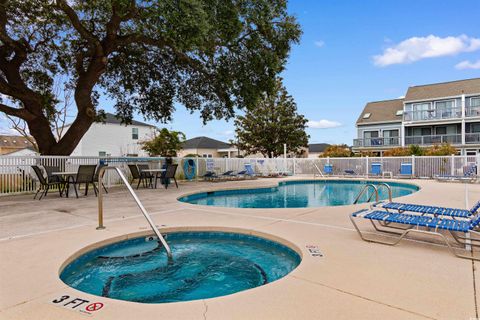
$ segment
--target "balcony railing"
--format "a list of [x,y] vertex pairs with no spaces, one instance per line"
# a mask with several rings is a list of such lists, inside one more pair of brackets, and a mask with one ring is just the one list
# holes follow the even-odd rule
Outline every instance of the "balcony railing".
[[437,109],[417,111],[404,111],[404,121],[418,121],[439,120],[457,118],[461,118],[462,113],[460,108],[450,108],[446,109]]
[[479,117],[480,115],[480,106],[473,106],[469,107],[466,107],[465,112],[465,116],[468,117]]
[[453,144],[461,144],[462,140],[460,134],[449,134],[447,135],[436,135],[414,136],[409,136],[405,137],[405,144],[408,145],[414,144],[415,145],[430,145],[446,143]]
[[468,144],[480,144],[480,133],[466,133],[465,136],[465,143]]
[[394,146],[399,146],[401,142],[400,137],[380,137],[376,138],[354,139],[354,147],[375,147]]

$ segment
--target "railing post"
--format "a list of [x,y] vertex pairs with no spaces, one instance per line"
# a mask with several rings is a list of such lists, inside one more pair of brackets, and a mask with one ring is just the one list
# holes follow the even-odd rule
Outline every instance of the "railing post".
[[365,158],[366,162],[366,175],[368,178],[369,172],[368,168],[369,164],[369,157],[368,154]]
[[455,174],[455,156],[453,153],[451,156],[451,176],[454,176]]
[[410,156],[412,157],[412,177],[416,176],[415,175],[415,155]]
[[196,180],[198,183],[199,177],[199,159],[197,154],[195,161],[196,163]]

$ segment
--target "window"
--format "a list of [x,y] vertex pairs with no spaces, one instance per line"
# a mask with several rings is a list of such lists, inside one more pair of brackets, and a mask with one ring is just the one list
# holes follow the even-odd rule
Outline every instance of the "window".
[[480,123],[471,123],[470,126],[470,133],[479,133],[480,131]]
[[138,128],[132,128],[132,139],[134,140],[138,140]]
[[363,119],[367,119],[370,118],[371,114],[372,113],[366,113],[363,115]]
[[106,152],[104,151],[99,151],[98,155],[99,153],[99,157],[105,157],[106,156]]
[[435,118],[440,119],[451,118],[457,116],[456,112],[455,111],[455,100],[449,100],[445,101],[441,101],[435,102],[435,106],[436,112]]
[[431,112],[431,103],[417,103],[412,105],[412,107],[413,115],[412,120],[425,120],[430,118]]
[[379,132],[377,131],[364,131],[364,138],[368,139],[369,138],[375,138],[379,137]]
[[472,107],[480,107],[480,97],[472,97],[470,101],[471,108]]
[[389,138],[394,137],[398,137],[399,135],[399,130],[397,129],[393,130],[384,130],[383,133],[383,137]]
[[446,135],[447,133],[447,128],[444,126],[440,127],[436,127],[435,129],[436,135]]
[[212,158],[213,157],[212,154],[202,154],[202,157],[205,158]]
[[431,135],[431,128],[421,128],[421,134],[422,136]]

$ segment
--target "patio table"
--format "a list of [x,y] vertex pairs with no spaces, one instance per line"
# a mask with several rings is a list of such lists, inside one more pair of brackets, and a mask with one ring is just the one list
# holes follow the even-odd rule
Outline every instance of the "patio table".
[[154,187],[156,190],[157,186],[157,182],[159,173],[165,172],[167,170],[165,169],[143,169],[145,170],[141,170],[141,172],[149,173],[153,173],[155,176],[155,182]]
[[74,178],[77,174],[77,171],[68,171],[64,172],[52,172],[51,175],[60,176],[66,177],[65,178],[65,194],[67,198],[69,197],[70,181],[71,180],[75,181],[74,180]]

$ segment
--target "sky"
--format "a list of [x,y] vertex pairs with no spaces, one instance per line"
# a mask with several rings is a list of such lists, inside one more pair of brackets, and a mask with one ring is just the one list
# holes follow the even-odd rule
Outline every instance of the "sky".
[[[292,48],[285,70],[282,74],[284,84],[297,103],[298,111],[309,120],[307,132],[311,143],[351,144],[356,135],[355,122],[367,102],[398,98],[404,96],[409,86],[480,77],[480,0],[459,0],[455,1],[439,0],[362,0],[341,1],[337,0],[289,0],[288,13],[295,16],[303,32],[300,42]],[[157,126],[184,132],[188,138],[207,136],[224,141],[235,138],[233,121],[212,121],[203,125],[198,113],[192,114],[178,104],[172,123],[160,124],[150,121],[145,121]],[[113,102],[104,98],[100,100],[100,108],[113,112]],[[138,115],[137,120],[146,120]],[[0,126],[6,126],[5,120]]]

